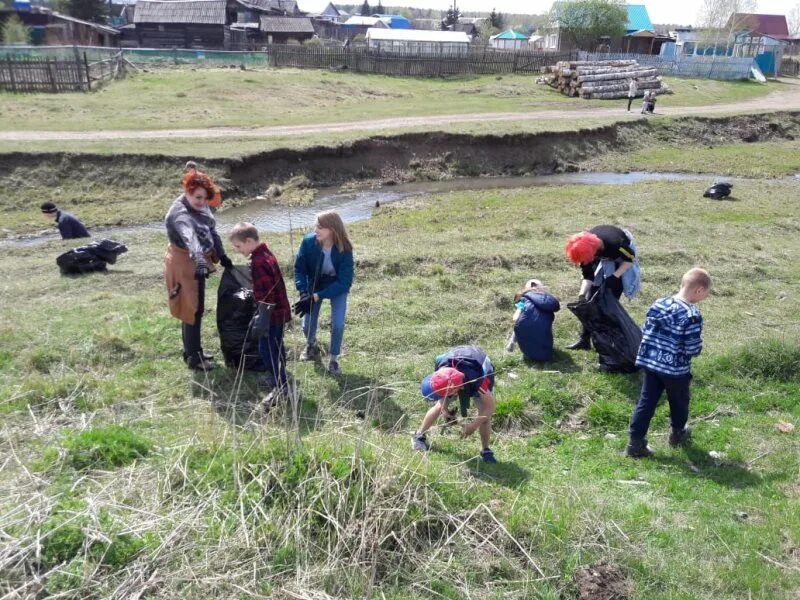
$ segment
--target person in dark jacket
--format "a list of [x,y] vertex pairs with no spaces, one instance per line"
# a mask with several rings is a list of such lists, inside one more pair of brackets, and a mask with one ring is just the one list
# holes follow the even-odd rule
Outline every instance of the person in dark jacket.
[[516,310],[514,314],[514,328],[506,347],[507,352],[513,351],[514,345],[518,345],[527,360],[544,362],[552,360],[554,343],[552,328],[556,312],[560,311],[560,303],[539,280],[533,279],[528,281],[525,287],[516,297]]
[[[573,263],[580,266],[583,278],[579,295],[588,299],[605,283],[618,300],[623,293],[622,275],[632,267],[636,257],[631,238],[623,229],[612,225],[600,225],[588,230],[569,237],[565,248],[568,259]],[[567,348],[586,350],[590,349],[590,334],[586,329],[582,328],[579,340]]]
[[489,445],[492,431],[490,422],[497,406],[493,395],[494,381],[494,368],[487,354],[478,346],[459,346],[442,355],[437,356],[434,362],[435,372],[423,379],[421,386],[421,392],[426,401],[435,403],[427,412],[418,431],[412,437],[412,449],[424,452],[431,450],[426,435],[441,415],[450,423],[456,420],[455,409],[451,411],[448,406],[451,399],[458,395],[460,402],[462,416],[466,416],[470,401],[474,397],[479,417],[463,427],[462,437],[466,438],[478,430],[480,436],[482,449],[480,455],[483,461],[489,463],[497,462]]
[[316,334],[322,301],[327,298],[331,304],[331,340],[328,370],[333,376],[341,373],[338,361],[343,339],[348,295],[353,282],[354,271],[353,249],[341,217],[334,211],[326,211],[317,215],[314,231],[303,238],[294,264],[295,286],[301,296],[295,307],[295,313],[302,317],[303,328],[306,338],[306,346],[299,358],[301,361],[314,360],[319,356],[319,350],[316,344]]
[[70,213],[61,210],[52,202],[46,202],[40,205],[41,212],[49,219],[53,220],[57,223],[62,239],[74,239],[91,237],[89,232],[80,220]]
[[218,194],[218,190],[209,175],[195,170],[185,172],[182,180],[184,191],[174,202],[166,215],[165,222],[169,244],[164,258],[165,276],[171,314],[182,321],[183,356],[189,368],[206,371],[213,369],[212,356],[204,353],[201,342],[201,324],[205,306],[205,280],[213,270],[213,263],[218,262],[225,268],[232,268],[232,262],[227,256],[216,228],[216,222],[207,203]]
[[291,319],[291,307],[288,300],[284,279],[277,259],[265,243],[260,241],[257,228],[250,223],[242,222],[235,225],[229,234],[229,238],[236,251],[250,259],[250,264],[254,299],[256,303],[264,303],[272,306],[269,327],[264,335],[259,337],[259,353],[263,362],[271,370],[271,375],[259,381],[260,386],[274,388],[274,397],[279,398],[288,393],[288,379],[286,369],[286,355],[284,343],[284,327]]

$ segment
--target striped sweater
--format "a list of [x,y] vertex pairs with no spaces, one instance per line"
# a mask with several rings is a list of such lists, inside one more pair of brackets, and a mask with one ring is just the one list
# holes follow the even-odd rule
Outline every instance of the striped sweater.
[[702,349],[702,317],[697,307],[675,296],[658,299],[648,311],[643,328],[643,336],[636,360],[636,365],[667,376],[678,377],[690,373],[692,357],[699,355]]

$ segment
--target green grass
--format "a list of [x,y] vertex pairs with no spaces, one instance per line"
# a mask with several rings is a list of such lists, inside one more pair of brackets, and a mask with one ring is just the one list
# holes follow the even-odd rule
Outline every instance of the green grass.
[[592,168],[603,170],[617,170],[621,168],[646,171],[701,172],[724,174],[735,174],[751,177],[779,177],[800,173],[800,142],[795,140],[777,143],[769,142],[746,144],[697,145],[669,144],[648,147],[625,153],[619,152],[606,154],[590,162]]
[[[208,69],[204,70],[168,70],[140,74],[88,94],[0,94],[0,130],[65,130],[197,128],[228,126],[242,127],[322,123],[398,117],[490,112],[532,112],[544,110],[577,110],[591,106],[616,106],[622,102],[588,101],[567,98],[546,86],[535,84],[535,77],[527,75],[458,77],[439,79],[406,78],[310,70],[285,69],[258,71]],[[746,82],[666,79],[677,94],[664,101],[673,106],[693,106],[757,98],[777,88],[777,84],[762,85]]]
[[[4,250],[5,274],[0,286],[0,395],[3,418],[0,508],[5,533],[21,554],[4,573],[0,587],[4,593],[28,580],[31,567],[38,570],[48,591],[105,598],[123,585],[141,585],[141,572],[159,572],[154,597],[231,597],[329,594],[334,597],[421,598],[575,597],[574,569],[604,560],[620,573],[634,598],[793,598],[799,589],[798,436],[777,431],[777,421],[800,422],[797,338],[800,211],[793,182],[755,180],[737,184],[737,202],[704,201],[692,182],[660,182],[628,186],[579,186],[449,193],[382,207],[373,220],[350,227],[356,250],[356,283],[349,302],[342,380],[331,379],[312,364],[291,362],[301,405],[263,417],[253,374],[240,379],[225,369],[194,378],[180,360],[180,330],[168,313],[161,274],[164,235],[139,233],[121,236],[131,249],[107,274],[60,278],[53,259],[68,243]],[[579,273],[562,258],[566,235],[602,222],[621,222],[635,233],[641,252],[645,285],[642,297],[625,306],[639,323],[652,300],[674,291],[684,270],[699,263],[712,271],[715,291],[703,305],[705,352],[696,360],[691,411],[696,443],[686,450],[667,447],[667,407],[659,407],[650,437],[657,453],[653,460],[633,461],[621,457],[627,423],[640,386],[640,376],[599,373],[594,354],[558,351],[553,362],[538,368],[502,351],[512,315],[507,299],[530,277],[542,278],[565,304],[577,294]],[[432,432],[433,453],[425,457],[409,452],[409,438],[427,408],[417,389],[438,352],[459,343],[476,343],[488,350],[498,369],[497,466],[477,463],[478,440],[459,440],[454,430]],[[129,464],[93,470],[44,469],[31,476],[33,464],[89,423],[92,431],[120,425],[155,443],[153,451]],[[577,335],[576,320],[564,308],[555,321],[556,344],[561,349]],[[285,234],[267,239],[288,274],[293,247]],[[218,349],[213,311],[204,322],[205,349]],[[303,346],[296,322],[286,338],[292,360]],[[36,563],[34,547],[43,534],[45,565]],[[114,560],[101,558],[121,538]],[[320,340],[328,341],[326,306]]]

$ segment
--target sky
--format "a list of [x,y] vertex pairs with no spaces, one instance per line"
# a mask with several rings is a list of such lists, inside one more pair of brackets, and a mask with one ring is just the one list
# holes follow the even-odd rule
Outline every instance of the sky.
[[[643,0],[637,3],[646,4],[652,22],[662,24],[670,23],[674,24],[695,25],[699,8],[701,4],[700,0]],[[502,12],[532,14],[542,14],[547,12],[552,4],[551,0],[456,0],[461,11],[490,11],[493,7]],[[787,14],[800,0],[759,0],[757,12],[768,14]],[[444,9],[451,5],[452,0],[383,0],[384,5],[408,6],[424,8]],[[320,11],[327,5],[328,0],[299,0],[300,9],[307,11]],[[346,0],[349,4],[360,3],[356,0]],[[371,0],[370,5],[376,4],[378,0]]]

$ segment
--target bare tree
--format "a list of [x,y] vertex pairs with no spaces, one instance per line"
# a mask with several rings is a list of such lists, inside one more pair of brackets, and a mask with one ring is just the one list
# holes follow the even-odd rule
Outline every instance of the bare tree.
[[731,46],[735,43],[735,37],[737,33],[747,28],[747,14],[755,12],[757,8],[757,0],[703,0],[698,17],[698,23],[705,32],[704,40],[706,48],[713,47],[713,55],[717,55],[717,50],[723,43],[725,46],[725,55],[729,54]]
[[798,3],[788,12],[787,17],[787,22],[790,36],[795,38],[800,37],[800,3]]

